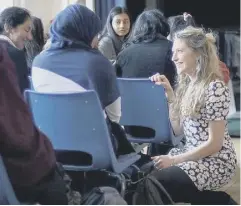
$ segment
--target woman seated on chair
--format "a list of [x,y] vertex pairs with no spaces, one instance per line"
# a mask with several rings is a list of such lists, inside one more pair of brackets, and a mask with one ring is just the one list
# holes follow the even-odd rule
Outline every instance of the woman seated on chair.
[[[129,39],[127,40],[125,48],[118,54],[115,66],[117,72],[117,76],[127,78],[147,78],[157,72],[166,76],[173,86],[175,82],[176,72],[175,66],[171,60],[171,54],[172,42],[166,38],[169,33],[169,26],[164,15],[157,9],[142,12],[137,19]],[[131,126],[125,126],[126,132],[130,134],[134,137],[151,137],[155,136],[155,132],[152,128],[142,127],[133,125]],[[161,146],[163,151],[169,148],[168,146]]]
[[97,15],[86,7],[78,4],[74,4],[69,6],[59,13],[52,23],[51,25],[50,32],[51,45],[49,49],[39,54],[34,60],[32,70],[32,78],[34,89],[40,92],[75,92],[89,90],[95,90],[106,113],[110,120],[117,122],[119,122],[121,114],[121,101],[114,70],[111,64],[98,50],[98,40],[97,36],[101,29],[101,25],[100,20]]
[[32,117],[28,107],[23,98],[18,83],[17,74],[14,63],[11,60],[8,54],[7,47],[0,43],[0,71],[1,75],[0,86],[0,136],[0,152],[16,195],[20,202],[45,204],[68,204],[65,183],[61,176],[57,172],[55,153],[51,143],[48,138],[37,129],[34,125]]
[[157,74],[151,77],[152,81],[165,88],[170,110],[170,118],[172,126],[176,135],[184,133],[186,137],[186,144],[183,149],[177,148],[171,149],[168,155],[155,156],[153,158],[155,166],[158,170],[155,175],[164,186],[176,202],[186,202],[194,204],[229,204],[230,198],[226,193],[207,191],[218,189],[230,181],[235,172],[237,162],[235,150],[227,129],[226,120],[229,107],[229,92],[227,87],[223,81],[220,71],[214,36],[210,33],[206,33],[200,28],[189,27],[175,34],[172,59],[177,68],[178,76],[177,88],[174,92],[167,78],[163,75]]
[[[119,122],[121,114],[121,100],[116,77],[115,72],[109,60],[102,55],[98,50],[98,40],[97,36],[101,28],[100,20],[97,15],[86,7],[78,4],[74,4],[69,6],[59,13],[52,23],[50,30],[50,37],[51,41],[50,48],[42,52],[34,59],[32,71],[32,78],[34,89],[39,92],[55,93],[68,92],[79,92],[87,90],[92,90],[96,91],[102,105],[107,120],[111,120],[115,124]],[[115,152],[119,150],[121,142],[112,137],[112,139]],[[118,139],[123,140],[123,138]],[[128,144],[130,143],[126,140]]]
[[134,78],[147,78],[157,72],[163,74],[168,78],[172,85],[174,85],[176,74],[176,70],[174,65],[171,59],[171,54],[172,42],[166,38],[169,33],[169,26],[165,17],[159,10],[155,9],[142,12],[137,19],[129,39],[128,40],[124,49],[118,54],[116,64],[117,73],[119,77]]

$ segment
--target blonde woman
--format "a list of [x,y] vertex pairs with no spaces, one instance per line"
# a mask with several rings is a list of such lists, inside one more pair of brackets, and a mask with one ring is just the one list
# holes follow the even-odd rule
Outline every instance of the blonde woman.
[[178,74],[178,80],[176,89],[174,92],[166,77],[159,74],[154,75],[150,79],[157,84],[164,86],[169,104],[170,116],[170,120],[174,131],[176,135],[184,133],[187,141],[183,149],[173,148],[168,155],[164,155],[153,157],[155,166],[158,170],[155,175],[159,181],[163,184],[176,202],[186,202],[194,204],[227,204],[234,203],[230,196],[223,192],[219,192],[209,191],[218,189],[229,182],[234,174],[237,162],[235,150],[227,129],[226,122],[229,106],[229,93],[228,88],[222,80],[219,67],[219,62],[215,45],[215,37],[210,33],[206,33],[200,28],[189,27],[177,33],[176,33],[172,50],[173,50],[172,60],[176,66]]

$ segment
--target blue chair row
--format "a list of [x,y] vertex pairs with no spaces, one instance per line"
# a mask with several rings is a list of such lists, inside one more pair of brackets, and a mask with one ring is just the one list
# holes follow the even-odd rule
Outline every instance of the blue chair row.
[[19,205],[20,203],[17,199],[15,195],[15,193],[13,189],[7,173],[4,163],[0,154],[0,205]]
[[92,157],[92,165],[64,165],[65,169],[75,171],[87,171],[101,169],[109,169],[117,173],[121,173],[125,169],[137,161],[141,157],[135,153],[134,153],[116,158],[112,145],[110,136],[99,99],[94,91],[88,91],[75,93],[61,94],[60,93],[54,94],[40,93],[29,90],[25,91],[25,97],[31,109],[36,126],[50,138],[55,150],[74,151],[81,151],[91,155]]
[[183,137],[175,137],[170,123],[168,105],[166,97],[164,87],[156,85],[148,79],[118,78],[118,84],[120,89],[122,105],[122,114],[120,124],[126,126],[139,126],[151,128],[155,131],[155,136],[150,138],[136,137],[129,135],[129,141],[137,143],[145,143],[168,144],[173,146],[177,146],[182,138]]

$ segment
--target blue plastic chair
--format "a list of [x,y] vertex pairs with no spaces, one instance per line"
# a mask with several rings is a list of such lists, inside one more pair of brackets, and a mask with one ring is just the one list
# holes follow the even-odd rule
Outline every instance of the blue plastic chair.
[[39,93],[29,90],[25,90],[25,97],[31,109],[35,123],[41,131],[47,135],[51,140],[55,150],[76,151],[86,152],[92,156],[92,165],[64,165],[66,170],[79,171],[87,171],[99,169],[109,169],[117,173],[121,173],[125,169],[137,161],[141,157],[135,153],[121,156],[117,159],[112,146],[111,140],[99,99],[94,91],[88,91],[75,93],[61,94],[59,93],[55,94]]
[[0,205],[19,205],[20,203],[17,199],[15,195],[15,193],[13,189],[10,181],[1,156],[0,157]]
[[177,146],[179,144],[182,137],[175,137],[173,132],[169,118],[169,113],[167,100],[165,94],[164,87],[156,85],[148,79],[119,78],[118,77],[118,82],[120,90],[121,95],[122,109],[122,114],[121,119],[119,123],[125,126],[141,126],[151,128],[155,130],[155,136],[150,138],[151,137],[133,137],[129,134],[128,137],[129,141],[137,143],[145,143],[168,144],[173,146]]

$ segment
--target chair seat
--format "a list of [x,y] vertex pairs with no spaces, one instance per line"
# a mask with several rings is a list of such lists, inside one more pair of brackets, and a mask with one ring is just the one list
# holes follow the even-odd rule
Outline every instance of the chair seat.
[[[138,155],[135,153],[129,153],[131,154],[124,155],[120,155],[117,159],[117,164],[114,164],[113,172],[120,173],[128,167],[133,164],[138,160],[140,159],[140,155]],[[107,168],[93,168],[93,166],[92,165],[88,166],[84,166],[64,165],[64,169],[68,171],[82,171],[84,172],[98,170],[105,169]],[[109,168],[109,170],[112,170],[112,168]]]
[[117,158],[117,162],[120,163],[124,161],[126,161],[126,159],[131,158],[135,157],[133,158],[135,158],[139,156],[140,155],[138,155],[135,153],[129,153],[131,154],[121,155]]
[[119,156],[117,160],[117,164],[115,164],[114,163],[113,168],[114,166],[113,171],[117,173],[121,173],[122,172],[131,165],[135,163],[136,161],[140,159],[141,156],[136,154],[137,153],[129,153],[131,154],[123,155]]

